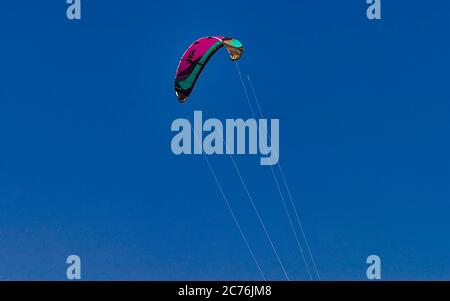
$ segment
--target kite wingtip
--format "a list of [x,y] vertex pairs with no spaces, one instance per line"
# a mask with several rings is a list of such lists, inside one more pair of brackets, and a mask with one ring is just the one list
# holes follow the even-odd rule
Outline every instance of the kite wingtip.
[[189,98],[182,93],[179,93],[177,90],[175,93],[177,98],[180,103],[185,103],[187,100]]

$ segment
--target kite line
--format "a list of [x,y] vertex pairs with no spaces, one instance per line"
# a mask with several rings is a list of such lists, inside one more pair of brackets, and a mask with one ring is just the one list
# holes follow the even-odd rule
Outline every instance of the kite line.
[[[264,232],[274,253],[286,279],[289,281],[290,279],[273,241],[258,210],[253,198],[249,191],[248,187],[244,180],[240,171],[232,155],[228,148],[228,144],[225,144],[226,150],[230,158],[238,176],[243,186],[245,192],[253,209]],[[196,136],[197,144],[199,142]],[[206,159],[206,154],[204,154],[204,155]],[[209,166],[209,160],[208,163]],[[222,138],[223,140],[223,135]]]
[[[302,224],[297,210],[295,205],[283,171],[280,162],[277,163],[285,188],[288,193],[290,204],[293,209],[296,220],[299,225],[302,235],[304,241],[308,251],[309,256],[313,264],[315,273],[319,282],[321,279],[317,267]],[[281,190],[280,185],[275,173],[273,166],[271,166],[271,171],[278,191],[280,195],[282,201],[283,207],[287,216],[298,247],[302,258],[304,262],[310,280],[313,280],[313,278],[308,265],[303,249],[301,245],[286,203],[285,198]],[[250,97],[243,79],[241,70],[240,69],[239,64],[236,60],[235,64],[238,75],[240,80],[249,106],[254,119],[256,119],[256,116],[254,112],[253,105],[251,104]],[[246,76],[248,81],[259,112],[260,117],[264,119],[261,107],[253,85],[251,81],[250,76]],[[267,133],[270,141],[271,140],[270,133]]]
[[[216,184],[217,185],[222,196],[233,219],[246,245],[264,281],[266,281],[266,278],[256,257],[247,239],[237,218],[225,194],[221,184],[220,183],[208,159],[207,155],[204,152],[203,155],[208,167],[212,174]],[[193,133],[195,138],[198,144],[199,142],[197,137],[193,131]]]

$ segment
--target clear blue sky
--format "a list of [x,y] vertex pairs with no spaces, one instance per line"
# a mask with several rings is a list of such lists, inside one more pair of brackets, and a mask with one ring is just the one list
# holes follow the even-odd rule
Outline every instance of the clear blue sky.
[[[206,117],[227,118],[252,118],[235,69],[223,51],[212,58],[189,101],[181,106],[173,93],[173,80],[179,57],[194,39],[207,35],[226,35],[240,39],[247,49],[240,63],[243,73],[251,75],[266,117],[280,118],[280,159],[323,280],[365,280],[366,258],[371,254],[381,255],[383,279],[450,279],[450,218],[450,87],[449,1],[383,1],[383,21],[373,23],[365,18],[366,1],[248,1],[235,3],[217,1],[83,1],[81,22],[71,22],[65,18],[65,1],[55,1],[2,1],[0,24],[0,279],[65,279],[66,257],[72,253],[82,257],[82,279],[153,279],[168,280],[261,279],[257,269],[231,217],[202,155],[177,157],[170,151],[170,125],[175,118],[193,116],[193,110],[203,110]],[[269,168],[260,166],[258,157],[235,157],[291,279],[307,279],[305,267],[301,260]],[[268,279],[283,279],[283,274],[255,216],[228,157],[218,156],[209,158]]]

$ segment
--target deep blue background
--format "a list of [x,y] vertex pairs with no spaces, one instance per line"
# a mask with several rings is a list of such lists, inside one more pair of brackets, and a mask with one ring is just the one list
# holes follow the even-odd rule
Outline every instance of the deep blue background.
[[[260,275],[230,215],[202,156],[174,156],[170,149],[170,125],[175,118],[187,116],[192,119],[194,110],[203,110],[206,118],[252,118],[235,68],[224,51],[217,53],[205,70],[188,104],[180,105],[173,94],[173,79],[180,55],[194,39],[207,35],[227,35],[240,39],[247,49],[240,63],[244,75],[251,75],[266,117],[281,119],[281,161],[322,279],[365,279],[366,259],[369,254],[381,255],[383,279],[450,279],[449,203],[450,197],[450,87],[449,1],[383,1],[383,21],[367,21],[365,1],[199,1],[82,1],[82,21],[67,21],[65,0],[55,1],[3,1],[0,5],[0,279],[65,279],[66,257],[71,254],[82,256],[82,279],[260,279]],[[301,260],[269,168],[260,166],[258,157],[241,156],[235,158],[292,280],[308,278]],[[283,279],[283,275],[227,155],[209,158],[268,279]]]

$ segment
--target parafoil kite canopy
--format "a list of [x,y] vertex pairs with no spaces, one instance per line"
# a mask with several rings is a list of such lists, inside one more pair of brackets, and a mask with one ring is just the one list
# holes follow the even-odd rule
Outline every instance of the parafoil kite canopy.
[[199,39],[190,46],[188,48],[181,59],[177,69],[175,81],[175,92],[177,97],[180,102],[185,102],[191,93],[198,78],[211,57],[221,48],[225,46],[230,56],[233,61],[240,59],[244,50],[242,43],[235,39],[222,36],[212,36]]

